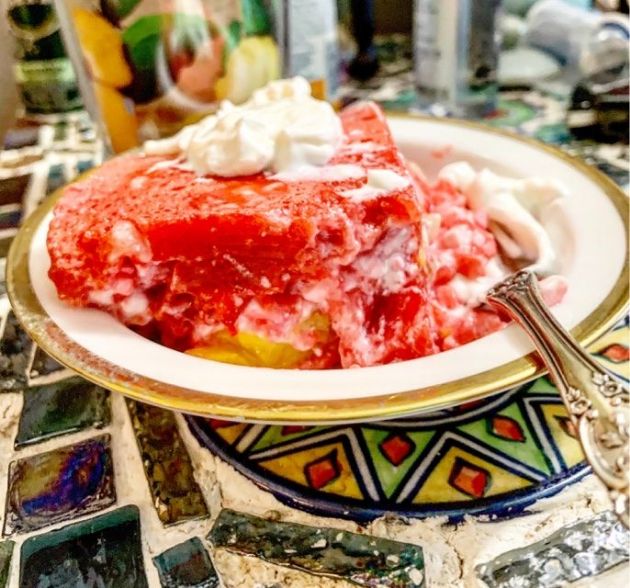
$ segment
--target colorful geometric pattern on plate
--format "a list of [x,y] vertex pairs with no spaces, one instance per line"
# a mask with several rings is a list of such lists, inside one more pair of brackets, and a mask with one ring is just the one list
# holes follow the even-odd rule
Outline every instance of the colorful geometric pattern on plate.
[[[457,521],[467,514],[507,516],[519,513],[538,499],[555,493],[589,472],[558,391],[545,377],[531,384],[484,401],[409,419],[331,427],[286,426],[253,424],[188,417],[188,423],[198,440],[260,486],[272,492],[282,501],[323,515],[365,520],[393,512],[410,518],[444,514]],[[624,321],[592,347],[592,352],[608,367],[625,380],[630,374],[627,343],[630,330]]]

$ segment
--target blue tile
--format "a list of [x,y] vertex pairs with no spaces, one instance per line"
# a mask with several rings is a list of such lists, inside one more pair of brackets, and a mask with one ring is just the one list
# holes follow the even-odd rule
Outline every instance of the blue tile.
[[10,464],[6,514],[4,528],[5,535],[21,532],[28,532],[53,524],[97,511],[112,505],[116,500],[111,450],[110,436],[106,435],[69,446],[15,461]]

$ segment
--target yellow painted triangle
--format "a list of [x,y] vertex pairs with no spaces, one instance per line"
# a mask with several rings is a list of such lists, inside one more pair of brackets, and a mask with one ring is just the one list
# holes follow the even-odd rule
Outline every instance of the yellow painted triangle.
[[567,433],[555,417],[567,418],[568,414],[564,405],[550,404],[540,404],[540,408],[545,418],[546,423],[566,464],[570,467],[584,461],[585,457],[578,441]]
[[477,499],[454,488],[448,481],[454,466],[456,458],[460,458],[489,472],[490,476],[489,486],[483,497],[486,497],[509,492],[529,486],[532,482],[472,454],[459,447],[452,447],[435,467],[412,502],[416,504],[443,502],[459,502],[467,499],[473,501]]
[[243,423],[235,423],[235,424],[227,426],[220,427],[215,429],[215,433],[217,434],[228,443],[232,445],[240,435],[246,427],[247,425]]
[[285,479],[290,480],[304,486],[308,487],[308,482],[305,473],[305,465],[323,457],[336,449],[338,462],[341,469],[339,477],[322,487],[320,491],[346,497],[361,499],[363,496],[359,488],[347,458],[343,445],[339,442],[328,445],[310,448],[295,452],[290,455],[259,462],[261,466]]

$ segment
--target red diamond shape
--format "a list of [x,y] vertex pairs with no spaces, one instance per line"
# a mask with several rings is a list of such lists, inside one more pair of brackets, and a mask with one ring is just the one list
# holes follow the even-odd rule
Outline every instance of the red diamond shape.
[[489,488],[491,483],[491,476],[489,472],[461,458],[457,457],[454,463],[448,480],[450,485],[460,491],[474,498],[478,499],[483,497]]
[[565,417],[555,416],[555,418],[561,427],[564,432],[569,436],[577,440],[577,431],[574,423],[569,417]]
[[496,416],[492,418],[490,425],[490,432],[497,437],[512,441],[521,442],[525,442],[525,436],[519,423],[510,417],[502,416]]
[[207,419],[207,421],[211,427],[211,428],[216,430],[217,429],[228,427],[238,424],[240,424],[237,422],[227,421],[219,419],[209,418],[211,419]]
[[605,357],[609,360],[615,363],[620,363],[625,362],[630,360],[630,348],[622,344],[613,343],[598,353]]
[[456,407],[458,412],[460,413],[464,413],[470,410],[474,409],[478,407],[482,404],[482,401],[478,400],[474,400],[462,404]]
[[378,445],[381,452],[389,462],[396,466],[400,465],[415,449],[415,444],[407,435],[395,433],[392,433]]
[[338,461],[337,456],[337,449],[305,465],[304,470],[305,476],[310,487],[319,490],[337,478],[341,473],[341,466]]
[[281,432],[282,436],[292,435],[297,433],[306,431],[314,427],[309,426],[291,425],[286,425],[288,426],[283,426]]

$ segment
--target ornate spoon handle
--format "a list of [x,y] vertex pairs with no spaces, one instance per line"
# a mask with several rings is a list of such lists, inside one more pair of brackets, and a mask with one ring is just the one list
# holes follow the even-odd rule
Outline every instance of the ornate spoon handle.
[[510,276],[489,291],[487,297],[488,303],[507,311],[522,327],[532,339],[560,392],[569,413],[574,423],[587,460],[596,476],[605,484],[613,504],[614,511],[626,526],[630,528],[630,456],[629,451],[630,421],[629,390],[596,363],[558,322],[545,305],[540,294],[535,275],[530,271],[524,270]]

